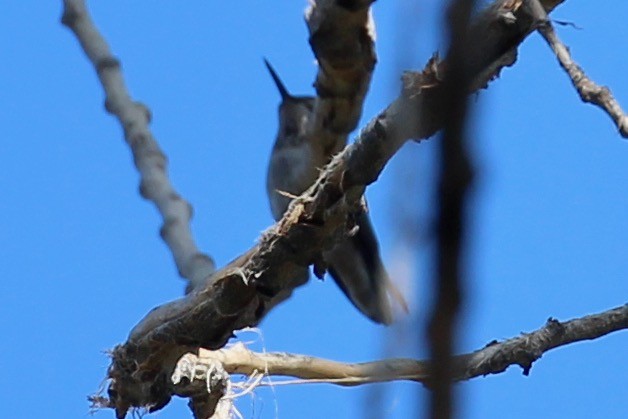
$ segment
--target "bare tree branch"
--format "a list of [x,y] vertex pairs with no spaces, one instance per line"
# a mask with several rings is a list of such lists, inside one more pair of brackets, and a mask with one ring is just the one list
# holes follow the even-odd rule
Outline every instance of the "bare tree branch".
[[132,101],[126,88],[119,60],[113,56],[105,40],[96,28],[87,11],[84,0],[63,0],[64,8],[61,22],[73,32],[96,71],[105,93],[105,109],[116,117],[123,129],[125,140],[130,147],[135,165],[140,175],[140,193],[142,197],[153,202],[164,221],[160,231],[161,236],[171,251],[180,276],[188,280],[192,286],[204,283],[205,279],[216,270],[212,259],[199,251],[192,237],[189,224],[192,217],[192,206],[179,195],[170,182],[167,173],[167,160],[148,127],[151,117],[149,109],[141,103]]
[[[333,159],[313,186],[293,203],[283,219],[265,233],[257,245],[212,276],[210,281],[187,297],[157,308],[133,329],[126,343],[115,348],[110,369],[109,406],[114,407],[118,417],[123,417],[131,406],[143,406],[152,411],[163,407],[173,394],[170,378],[176,361],[185,353],[202,347],[219,349],[228,339],[234,330],[257,324],[280,294],[289,293],[296,284],[290,282],[294,271],[316,261],[321,252],[346,233],[346,214],[357,205],[366,186],[376,180],[386,163],[408,138],[427,138],[444,125],[443,88],[439,78],[447,64],[432,60],[424,71],[406,79],[411,81],[400,98],[368,124],[355,144],[347,148]],[[65,0],[64,21],[75,33],[97,70],[107,93],[109,107],[120,119],[131,147],[138,148],[136,162],[144,162],[139,157],[146,148],[152,154],[161,155],[150,133],[144,128],[148,120],[146,113],[138,122],[126,116],[127,108],[138,110],[125,93],[117,61],[113,61],[106,45],[87,17],[83,1]],[[477,46],[470,53],[470,76],[475,77],[474,88],[479,88],[496,75],[502,67],[514,63],[514,49],[533,29],[533,21],[526,8],[508,9],[505,1],[499,1],[481,15],[471,29],[470,44]],[[544,1],[548,13],[561,1]],[[164,161],[162,156],[150,170],[163,169]],[[148,169],[144,163],[136,163],[141,173]]]
[[[174,373],[176,385],[175,392],[180,395],[188,394],[191,388],[213,388],[207,377],[215,376],[217,371],[233,374],[294,377],[299,380],[272,381],[272,385],[293,384],[326,383],[342,386],[353,386],[372,383],[406,380],[430,385],[434,380],[430,375],[430,362],[400,358],[361,363],[344,363],[303,355],[283,353],[256,353],[249,350],[240,342],[230,347],[214,351],[201,349],[198,354],[186,354],[178,363]],[[455,356],[453,360],[452,378],[456,381],[463,381],[482,376],[502,373],[510,366],[519,364],[525,375],[529,374],[532,364],[550,350],[577,342],[596,339],[617,331],[628,329],[628,304],[607,311],[563,322],[550,318],[544,326],[537,330],[501,342],[493,341],[483,348],[471,353]],[[183,376],[189,380],[182,381]]]
[[454,375],[454,365],[452,357],[456,347],[458,318],[463,297],[463,281],[462,256],[464,249],[466,201],[467,192],[471,182],[472,170],[466,148],[465,130],[468,111],[467,95],[472,78],[467,67],[467,51],[471,50],[472,45],[468,43],[471,12],[474,6],[474,0],[454,0],[447,9],[448,31],[450,47],[443,85],[444,119],[444,127],[439,149],[440,170],[437,191],[438,214],[436,222],[437,242],[434,279],[435,301],[427,331],[431,362],[429,415],[435,419],[448,419],[454,416],[455,400],[452,386]]
[[[265,312],[265,304],[276,293],[290,288],[289,281],[295,269],[313,262],[343,229],[347,213],[358,201],[366,185],[375,181],[386,163],[408,138],[427,138],[443,125],[442,87],[438,78],[439,68],[434,61],[420,75],[421,80],[430,80],[430,87],[416,85],[404,90],[404,94],[365,128],[356,142],[334,158],[311,189],[294,201],[285,217],[264,235],[257,246],[214,275],[207,287],[172,305],[163,306],[149,315],[133,330],[127,343],[116,348],[109,374],[112,379],[110,390],[116,396],[110,401],[121,415],[129,405],[160,407],[167,403],[171,394],[167,385],[175,361],[186,352],[198,347],[219,348],[224,344],[234,330],[256,324]],[[501,69],[493,64],[512,51],[532,30],[532,20],[523,8],[516,11],[514,23],[504,23],[504,13],[499,9],[489,9],[472,28],[473,39],[482,47],[475,55],[471,74],[488,80]]]
[[305,15],[310,34],[309,43],[320,67],[314,85],[317,91],[317,99],[312,119],[308,131],[328,152],[330,156],[342,150],[346,144],[348,134],[355,129],[362,113],[362,108],[376,61],[375,43],[375,26],[371,15],[370,6],[374,0],[351,0],[347,1],[327,0],[318,0],[310,3]]
[[590,103],[600,108],[609,115],[617,127],[621,136],[628,139],[628,117],[612,94],[608,87],[598,85],[587,76],[584,71],[572,58],[568,48],[560,40],[545,10],[538,0],[528,0],[534,17],[537,19],[539,32],[547,42],[555,54],[561,66],[569,76],[573,85],[576,89],[582,101],[586,103]]

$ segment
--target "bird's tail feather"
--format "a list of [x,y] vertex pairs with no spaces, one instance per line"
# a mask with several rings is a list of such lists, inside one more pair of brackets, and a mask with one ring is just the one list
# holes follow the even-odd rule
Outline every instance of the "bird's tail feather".
[[365,315],[376,323],[389,324],[393,321],[392,309],[389,299],[389,294],[407,313],[407,304],[401,293],[390,279],[383,265],[379,252],[379,248],[375,234],[367,214],[362,213],[355,216],[359,228],[355,235],[349,237],[324,255],[325,259],[329,266],[329,271],[332,277],[353,304]]

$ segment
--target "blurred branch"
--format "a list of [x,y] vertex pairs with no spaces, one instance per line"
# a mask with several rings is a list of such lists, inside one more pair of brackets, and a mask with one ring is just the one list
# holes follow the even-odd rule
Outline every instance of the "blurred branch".
[[569,76],[573,85],[576,89],[582,101],[586,103],[590,103],[600,108],[609,115],[617,127],[621,136],[628,139],[628,117],[612,94],[608,87],[603,87],[598,85],[589,78],[578,64],[574,62],[569,51],[568,47],[563,44],[559,38],[541,3],[537,0],[528,0],[534,16],[536,18],[539,32],[547,42],[555,54],[561,66]]
[[437,181],[437,197],[438,213],[436,222],[437,244],[435,259],[436,271],[434,275],[434,305],[427,329],[431,366],[429,385],[431,389],[429,408],[430,417],[436,419],[450,419],[455,409],[455,400],[453,392],[454,365],[452,357],[456,347],[458,318],[463,297],[462,257],[464,248],[466,198],[473,174],[466,148],[465,130],[468,111],[467,95],[472,78],[468,68],[467,52],[472,49],[469,36],[470,18],[474,5],[474,0],[455,0],[446,8],[450,45],[443,83],[444,125],[438,156],[440,171]]
[[167,172],[167,160],[148,127],[151,117],[149,109],[144,105],[131,99],[125,85],[119,60],[113,56],[107,43],[96,28],[87,11],[84,0],[63,0],[64,8],[61,22],[73,32],[94,68],[103,87],[105,95],[105,109],[117,118],[124,131],[124,137],[131,150],[134,162],[140,176],[140,193],[143,198],[153,202],[164,221],[160,231],[160,235],[171,251],[180,276],[190,281],[188,287],[202,284],[207,277],[216,270],[212,259],[199,251],[192,237],[189,224],[192,217],[192,206],[179,195],[170,182]]
[[[403,380],[422,383],[429,385],[434,381],[430,374],[430,362],[401,358],[362,363],[344,363],[303,355],[283,353],[256,353],[249,350],[241,343],[215,351],[200,349],[197,355],[189,353],[180,359],[173,374],[176,394],[187,395],[191,389],[222,389],[222,380],[217,387],[211,382],[217,374],[224,380],[229,380],[228,374],[241,374],[249,376],[288,376],[299,380],[261,382],[268,385],[323,383],[348,386]],[[456,356],[452,358],[452,380],[463,381],[482,376],[503,373],[510,365],[519,365],[523,370],[524,375],[528,375],[534,362],[550,350],[577,342],[596,339],[616,331],[628,329],[628,304],[607,311],[563,322],[550,318],[545,325],[536,331],[500,342],[494,341],[483,348],[471,353]]]

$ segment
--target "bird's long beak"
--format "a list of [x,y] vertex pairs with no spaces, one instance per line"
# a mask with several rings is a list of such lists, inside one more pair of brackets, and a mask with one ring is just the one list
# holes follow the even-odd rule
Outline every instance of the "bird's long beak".
[[293,98],[291,94],[290,94],[272,66],[266,58],[264,58],[264,62],[279,91],[283,101]]

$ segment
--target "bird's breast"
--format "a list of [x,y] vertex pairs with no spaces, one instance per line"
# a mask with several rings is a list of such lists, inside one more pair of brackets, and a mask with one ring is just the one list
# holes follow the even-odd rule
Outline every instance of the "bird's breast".
[[294,196],[298,196],[306,190],[316,179],[318,175],[320,166],[325,163],[318,159],[309,144],[305,142],[296,146],[286,146],[273,150],[267,176],[267,192],[270,198],[272,212],[276,220],[281,217],[292,199],[277,191],[284,192]]

